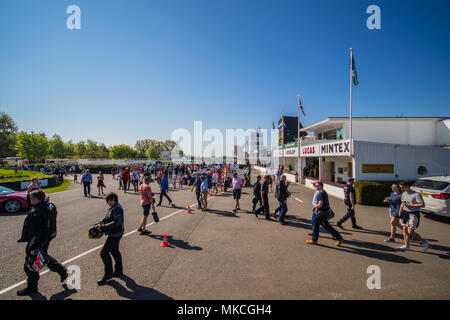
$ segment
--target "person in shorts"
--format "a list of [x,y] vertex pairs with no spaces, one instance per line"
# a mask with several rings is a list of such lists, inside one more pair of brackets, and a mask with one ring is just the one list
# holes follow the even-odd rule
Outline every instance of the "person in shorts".
[[238,176],[236,172],[235,174],[234,172],[232,181],[233,193],[233,198],[235,201],[235,207],[233,211],[234,212],[236,213],[237,210],[240,210],[239,200],[241,196],[241,190],[243,182],[241,178],[239,177]]
[[403,233],[404,237],[405,245],[396,248],[404,251],[410,250],[409,247],[410,236],[420,241],[423,246],[423,251],[427,251],[429,246],[428,241],[422,238],[419,234],[415,232],[419,224],[420,220],[420,208],[424,206],[424,202],[422,197],[420,193],[411,190],[408,182],[402,182],[399,184],[402,192],[401,201],[402,203],[399,210],[400,223],[403,228]]
[[152,196],[152,192],[151,188],[149,184],[150,184],[151,176],[146,176],[143,183],[139,188],[141,197],[141,205],[143,209],[143,217],[140,224],[139,228],[136,230],[138,231],[142,234],[148,234],[149,232],[150,231],[146,230],[147,219],[150,213],[150,209],[152,205],[155,212],[155,209]]

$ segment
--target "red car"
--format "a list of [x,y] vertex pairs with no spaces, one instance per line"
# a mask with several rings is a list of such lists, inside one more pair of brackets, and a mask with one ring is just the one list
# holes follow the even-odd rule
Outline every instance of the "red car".
[[[0,186],[0,211],[4,211],[8,213],[14,213],[18,212],[22,210],[28,210],[27,195],[27,191],[15,191],[6,187]],[[47,194],[45,200],[47,203],[49,199]]]

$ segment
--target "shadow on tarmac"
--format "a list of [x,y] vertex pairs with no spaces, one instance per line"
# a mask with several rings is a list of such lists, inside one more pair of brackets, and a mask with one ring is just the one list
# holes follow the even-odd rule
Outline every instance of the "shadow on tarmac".
[[[372,248],[383,248],[384,251],[398,252],[393,248],[377,244],[365,242],[357,241],[346,240],[344,237],[344,243],[340,247],[330,246],[326,246],[319,244],[317,245],[319,246],[327,248],[364,256],[385,261],[404,264],[409,263],[421,264],[420,261],[413,260],[403,256],[389,253],[362,249],[359,247]],[[346,247],[345,244],[354,245],[360,248],[354,248]]]
[[117,281],[113,279],[113,280],[108,281],[106,285],[110,286],[116,290],[118,295],[125,298],[132,300],[172,300],[174,299],[152,288],[146,287],[139,285],[131,278],[125,275],[124,275],[119,278],[124,280],[126,287]]
[[[176,247],[187,250],[204,250],[200,247],[196,246],[192,246],[187,242],[183,240],[174,239],[172,236],[168,235],[167,237],[167,241],[171,244],[167,247]],[[150,234],[145,235],[151,238],[163,241],[163,235],[154,235],[150,233]]]
[[73,294],[77,293],[77,290],[75,289],[69,289],[67,285],[65,283],[63,286],[64,289],[65,290],[51,296],[50,299],[51,300],[73,300],[71,299],[65,299],[67,298]]
[[220,210],[214,209],[208,209],[208,212],[223,216],[227,217],[236,218],[241,218],[238,215],[233,212]]

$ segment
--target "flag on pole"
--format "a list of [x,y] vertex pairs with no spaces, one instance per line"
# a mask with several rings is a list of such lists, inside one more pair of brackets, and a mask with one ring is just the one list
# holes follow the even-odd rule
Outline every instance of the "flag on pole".
[[299,107],[302,112],[305,117],[306,115],[302,106],[302,104],[300,98],[301,97],[298,97],[299,101]]
[[352,54],[351,58],[351,62],[350,64],[351,70],[353,83],[355,86],[358,85],[359,81],[358,83],[356,68],[355,67],[355,60]]

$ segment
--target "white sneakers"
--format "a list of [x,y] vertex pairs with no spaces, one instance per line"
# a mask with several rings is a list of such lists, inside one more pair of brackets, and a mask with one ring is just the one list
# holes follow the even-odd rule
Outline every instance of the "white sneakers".
[[[426,252],[428,250],[429,246],[429,242],[430,241],[426,240],[425,241],[423,244],[423,251]],[[404,246],[400,246],[396,248],[397,250],[406,251],[410,250],[408,246],[402,245]]]

